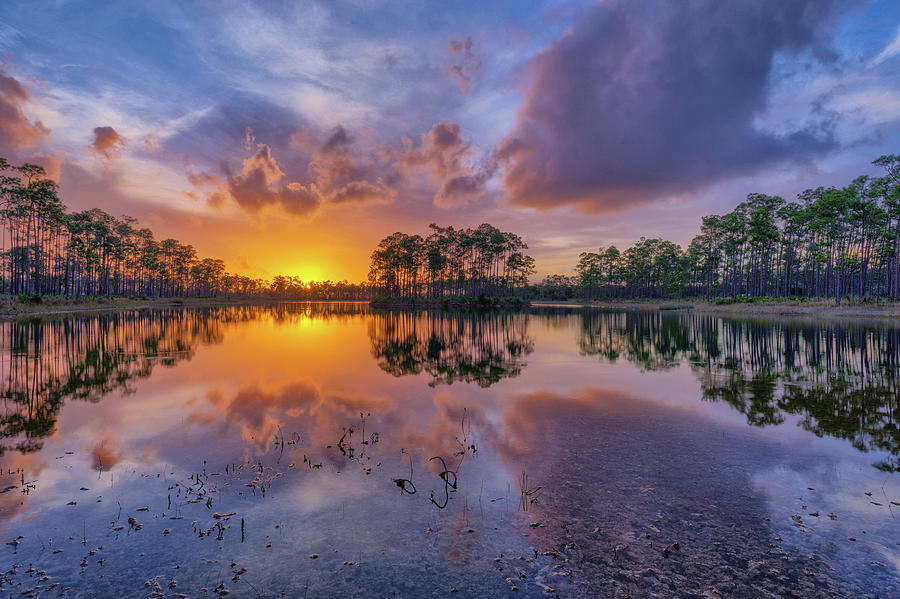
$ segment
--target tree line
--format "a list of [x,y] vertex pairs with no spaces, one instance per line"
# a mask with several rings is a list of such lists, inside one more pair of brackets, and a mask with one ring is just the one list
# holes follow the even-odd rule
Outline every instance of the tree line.
[[277,275],[270,281],[227,272],[222,259],[200,258],[192,246],[170,238],[158,240],[150,229],[139,226],[136,219],[126,216],[118,218],[98,208],[75,212],[68,211],[59,196],[57,184],[48,178],[43,168],[33,164],[14,166],[0,157],[0,293],[31,296],[54,295],[74,297],[87,296],[141,296],[152,297],[260,295],[306,299],[362,299],[371,294],[365,283],[301,281],[299,277]]
[[485,223],[475,228],[458,229],[430,224],[430,234],[425,237],[397,232],[383,239],[371,255],[369,282],[378,296],[405,298],[433,298],[486,296],[503,297],[514,296],[527,285],[528,278],[534,271],[534,258],[524,253],[528,245],[518,236]]
[[561,299],[576,296],[591,298],[664,298],[683,297],[704,298],[777,297],[832,298],[838,303],[846,296],[900,298],[900,156],[887,155],[872,162],[884,170],[882,177],[860,176],[844,187],[806,189],[791,203],[778,196],[752,193],[728,214],[703,216],[700,232],[685,249],[663,238],[642,239],[623,251],[613,245],[580,254],[574,276],[550,275],[532,289],[536,295]]

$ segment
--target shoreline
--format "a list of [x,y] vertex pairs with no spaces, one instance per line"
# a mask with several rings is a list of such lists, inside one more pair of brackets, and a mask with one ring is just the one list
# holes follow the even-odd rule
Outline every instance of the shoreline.
[[69,298],[47,297],[37,303],[20,301],[5,295],[0,301],[0,320],[15,320],[32,318],[61,317],[85,313],[172,308],[195,307],[209,307],[223,305],[256,305],[270,303],[270,301],[245,298],[149,298],[145,299],[116,297]]
[[895,319],[900,318],[900,302],[877,304],[846,303],[836,307],[833,300],[813,300],[801,302],[794,300],[721,304],[695,300],[634,300],[606,301],[532,302],[531,307],[554,307],[593,308],[605,310],[631,310],[670,311],[674,312],[686,310],[722,315],[751,316],[768,315],[810,317],[825,317],[878,318]]
[[795,317],[900,319],[900,302],[877,304],[846,303],[839,307],[831,300],[813,300],[803,302],[792,300],[749,303],[718,304],[702,301],[676,300],[566,301],[503,301],[480,304],[475,301],[407,300],[305,300],[286,298],[150,298],[146,299],[111,297],[69,299],[54,297],[43,298],[40,303],[22,302],[8,296],[0,298],[0,320],[12,320],[30,318],[61,317],[85,313],[169,308],[258,305],[267,305],[279,303],[348,303],[367,303],[372,309],[396,309],[464,311],[495,310],[527,310],[533,308],[563,308],[578,309],[666,311],[676,312],[688,310],[726,316],[791,316]]
[[434,310],[434,309],[455,311],[476,310],[519,310],[529,308],[531,304],[526,300],[518,298],[507,298],[448,297],[444,298],[377,298],[367,301],[372,309],[409,309]]

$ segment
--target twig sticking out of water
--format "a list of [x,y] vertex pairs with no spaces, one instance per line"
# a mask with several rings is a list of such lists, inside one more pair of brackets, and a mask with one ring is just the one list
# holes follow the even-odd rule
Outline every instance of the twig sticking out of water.
[[520,485],[520,493],[521,507],[523,511],[527,512],[529,505],[536,503],[539,492],[542,490],[542,486],[529,487],[528,477],[527,473],[523,470]]
[[428,461],[440,460],[443,469],[439,476],[444,482],[445,497],[442,504],[434,499],[434,491],[431,492],[430,497],[431,502],[440,509],[445,509],[449,501],[449,495],[451,488],[454,492],[457,488],[457,477],[456,472],[447,469],[446,463],[443,458],[439,456],[435,456]]

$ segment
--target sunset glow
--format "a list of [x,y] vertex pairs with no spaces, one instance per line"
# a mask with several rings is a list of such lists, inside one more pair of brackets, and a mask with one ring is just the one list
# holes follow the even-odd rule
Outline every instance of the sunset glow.
[[0,5],[0,532],[0,597],[401,598],[428,597],[552,599],[900,597],[900,367],[900,0],[1,0]]
[[630,245],[643,235],[688,243],[702,214],[727,212],[751,190],[790,198],[806,187],[843,184],[900,143],[900,52],[897,3],[885,0],[860,3],[777,1],[724,4],[706,1],[660,6],[652,2],[456,2],[440,7],[417,2],[359,3],[322,2],[122,3],[97,11],[84,2],[5,2],[0,9],[0,154],[12,163],[39,162],[60,182],[60,196],[71,209],[101,208],[116,216],[132,215],[161,239],[172,237],[194,246],[200,255],[223,258],[228,271],[263,278],[283,273],[308,279],[364,280],[372,247],[395,230],[424,233],[429,221],[470,228],[486,221],[522,235],[536,261],[536,275],[572,271],[574,255],[606,244]]

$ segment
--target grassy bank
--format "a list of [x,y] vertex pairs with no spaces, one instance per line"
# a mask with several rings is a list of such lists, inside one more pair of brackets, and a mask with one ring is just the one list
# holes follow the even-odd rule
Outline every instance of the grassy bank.
[[573,300],[566,302],[533,302],[532,306],[586,306],[607,309],[673,310],[688,309],[710,313],[733,314],[771,314],[780,315],[900,318],[900,302],[879,302],[844,300],[840,306],[836,306],[833,299],[821,300],[806,300],[763,298],[756,298],[746,301],[715,301],[711,302],[683,300],[609,300],[603,301]]
[[0,318],[24,318],[50,316],[61,316],[86,312],[118,311],[123,310],[192,306],[199,307],[217,305],[233,305],[255,303],[260,303],[261,300],[242,298],[137,298],[113,297],[94,297],[72,298],[49,296],[27,298],[19,296],[1,295],[0,300]]
[[[876,302],[844,301],[838,308],[832,300],[757,299],[752,301],[716,302],[673,300],[617,300],[595,301],[583,300],[530,302],[519,298],[452,298],[430,299],[377,298],[369,302],[373,309],[428,309],[449,310],[522,309],[531,307],[589,307],[612,310],[634,310],[667,311],[692,310],[707,313],[746,315],[779,315],[845,317],[900,318],[900,302]],[[262,305],[283,301],[297,301],[274,298],[253,297],[221,298],[139,298],[105,297],[69,298],[50,296],[34,299],[4,295],[0,297],[0,319],[60,316],[79,313],[174,307],[203,307],[225,305]]]

